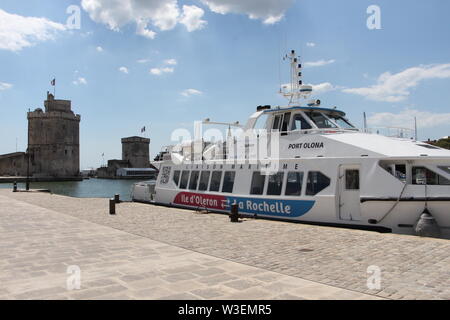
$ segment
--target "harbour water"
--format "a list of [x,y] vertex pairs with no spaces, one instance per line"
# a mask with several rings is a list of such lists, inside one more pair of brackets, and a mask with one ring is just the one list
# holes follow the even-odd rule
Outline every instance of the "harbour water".
[[[112,198],[116,193],[120,195],[121,200],[127,201],[131,201],[131,187],[134,183],[142,180],[97,179],[97,178],[93,178],[80,181],[56,182],[34,182],[30,183],[30,189],[49,189],[52,193],[81,198]],[[10,183],[0,183],[0,188],[5,189],[9,188],[12,190],[14,184]],[[25,189],[25,183],[18,183],[18,189]]]

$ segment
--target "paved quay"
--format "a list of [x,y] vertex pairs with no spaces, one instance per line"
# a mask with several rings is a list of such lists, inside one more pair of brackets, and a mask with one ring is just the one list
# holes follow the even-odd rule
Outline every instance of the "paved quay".
[[[0,245],[3,249],[0,270],[0,282],[6,289],[0,289],[0,298],[18,298],[37,283],[45,284],[45,279],[53,277],[58,265],[79,264],[83,274],[82,290],[71,292],[62,291],[52,295],[68,298],[89,298],[89,291],[94,291],[93,297],[154,298],[171,297],[229,299],[241,298],[268,299],[276,298],[309,299],[368,299],[373,298],[404,299],[450,299],[450,241],[446,240],[297,224],[264,220],[247,220],[233,225],[225,215],[196,213],[192,211],[133,203],[122,203],[117,206],[117,216],[108,215],[108,199],[80,199],[42,193],[13,193],[9,190],[0,190]],[[380,269],[379,287],[367,288],[368,268]],[[159,295],[153,292],[167,289],[173,292]],[[61,278],[66,278],[65,270],[57,269]],[[98,285],[103,282],[104,286],[118,292],[112,293]],[[20,287],[13,281],[24,282]],[[33,274],[37,280],[30,280]]]
[[[375,299],[376,297],[315,282],[212,256],[91,222],[68,215],[77,215],[75,210],[67,209],[73,205],[95,208],[100,215],[104,214],[106,199],[76,199],[40,193],[13,193],[8,190],[0,190],[0,299],[232,299]],[[157,208],[143,205],[123,204],[120,211],[129,205],[140,207],[143,211]],[[119,217],[105,216],[106,220]],[[78,282],[81,289],[75,289]],[[76,282],[77,273],[80,281]],[[132,223],[140,223],[134,219]],[[185,236],[191,236],[189,231]]]

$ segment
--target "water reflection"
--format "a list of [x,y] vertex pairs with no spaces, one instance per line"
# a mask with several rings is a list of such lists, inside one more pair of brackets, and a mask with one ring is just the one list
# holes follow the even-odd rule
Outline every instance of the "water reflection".
[[[110,198],[114,196],[114,194],[120,194],[121,200],[130,201],[131,199],[131,187],[134,183],[143,180],[121,180],[99,179],[92,178],[81,181],[55,182],[30,182],[30,188],[35,189],[49,189],[52,193],[82,198]],[[0,188],[12,188],[13,184],[11,183],[0,184]],[[25,189],[25,183],[18,183],[18,188]]]

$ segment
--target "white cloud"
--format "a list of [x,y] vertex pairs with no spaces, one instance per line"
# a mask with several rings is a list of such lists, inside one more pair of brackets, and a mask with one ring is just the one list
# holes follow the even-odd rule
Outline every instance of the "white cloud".
[[190,32],[204,28],[207,24],[207,21],[200,19],[202,18],[204,14],[204,10],[196,6],[183,5],[183,13],[180,18],[179,22],[184,25],[185,25],[189,33]]
[[143,64],[146,63],[150,61],[150,59],[140,59],[135,62],[139,63]]
[[76,85],[87,85],[87,81],[86,79],[82,77],[78,77],[77,79],[73,81],[73,84]]
[[191,6],[184,5],[181,11],[178,5],[178,0],[82,0],[81,4],[84,10],[89,14],[90,18],[96,22],[105,24],[112,30],[119,31],[121,27],[131,23],[136,24],[136,34],[152,39],[157,35],[156,29],[163,31],[170,30],[180,23],[186,26],[189,32],[200,29],[206,25],[206,21],[201,20],[204,13],[203,9],[193,5]]
[[334,86],[330,83],[328,82],[324,82],[326,83],[315,84],[317,85],[311,84],[309,84],[313,87],[313,91],[312,94],[319,94],[335,90],[339,87]]
[[209,7],[211,11],[221,14],[233,13],[238,14],[244,14],[248,15],[250,19],[258,19],[262,20],[264,24],[274,24],[282,19],[287,9],[293,4],[294,0],[222,0],[200,0]]
[[305,44],[309,47],[315,47],[316,45],[316,44],[312,42],[308,42]]
[[0,91],[7,90],[11,88],[12,88],[13,85],[9,83],[1,82],[0,83]]
[[0,10],[0,49],[12,51],[19,51],[25,47],[29,47],[41,42],[55,39],[57,33],[67,29],[64,25],[51,21],[45,18],[30,17],[26,17],[14,14],[11,14],[1,9]]
[[430,128],[435,127],[441,125],[447,125],[450,121],[450,113],[434,113],[426,111],[422,111],[411,109],[405,109],[398,113],[392,113],[388,112],[376,113],[373,114],[368,117],[368,122],[371,126],[396,127],[405,127],[410,128],[414,127],[414,117],[418,118],[417,119],[417,126],[420,128]]
[[163,61],[165,62],[163,63],[170,65],[177,65],[177,60],[175,59],[168,59]]
[[[340,89],[342,87],[332,85],[332,84],[328,82],[323,82],[325,83],[313,84],[306,84],[312,86],[313,92],[312,90],[312,95],[319,94]],[[281,87],[289,91],[291,86],[290,82],[285,84],[284,83]]]
[[137,34],[145,37],[149,39],[154,39],[157,33],[151,30],[147,29],[147,22],[143,21],[144,20],[140,20],[136,22],[137,26],[136,31]]
[[329,59],[331,60],[321,60],[313,62],[306,62],[303,64],[305,68],[306,67],[318,67],[323,66],[334,63],[336,61],[333,59]]
[[398,102],[407,99],[410,94],[410,90],[418,85],[421,81],[429,79],[439,79],[450,78],[450,64],[438,64],[436,65],[428,65],[409,68],[401,72],[394,74],[387,72],[384,73],[379,76],[376,84],[369,87],[359,88],[352,88],[344,89],[343,92],[360,95],[370,100],[389,102]]
[[103,52],[104,51],[102,47],[101,46],[97,46],[96,49],[96,51],[101,52]]
[[195,89],[186,89],[181,92],[181,96],[182,95],[186,97],[189,97],[195,95],[201,95],[204,93],[200,91]]
[[119,68],[119,71],[123,73],[128,74],[129,72],[128,68],[127,68],[123,66]]
[[150,73],[154,75],[161,75],[165,73],[172,73],[174,72],[174,68],[164,67],[162,68],[154,68],[150,69]]

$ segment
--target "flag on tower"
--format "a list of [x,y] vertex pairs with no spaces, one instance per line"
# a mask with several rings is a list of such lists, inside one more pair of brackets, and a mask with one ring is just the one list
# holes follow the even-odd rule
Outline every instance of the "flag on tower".
[[56,81],[55,77],[51,82],[51,85],[54,86],[55,86],[56,82]]

